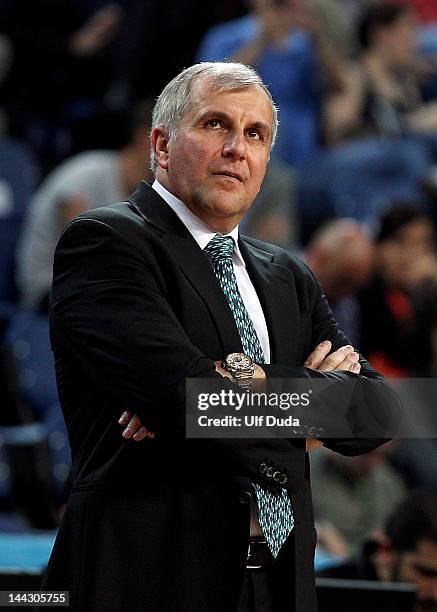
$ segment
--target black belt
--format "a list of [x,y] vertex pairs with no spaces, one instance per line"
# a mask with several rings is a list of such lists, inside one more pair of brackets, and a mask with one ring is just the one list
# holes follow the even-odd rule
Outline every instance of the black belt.
[[256,570],[263,570],[269,568],[273,563],[273,558],[265,538],[261,536],[261,537],[249,537],[248,550],[246,564],[246,569],[255,571]]

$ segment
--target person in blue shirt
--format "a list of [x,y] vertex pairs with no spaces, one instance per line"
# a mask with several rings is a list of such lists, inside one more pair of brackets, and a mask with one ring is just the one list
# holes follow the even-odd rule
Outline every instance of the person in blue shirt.
[[298,166],[309,158],[316,150],[320,142],[320,133],[323,93],[326,86],[337,89],[342,87],[341,61],[315,16],[314,11],[308,0],[250,0],[252,11],[245,17],[214,26],[206,34],[198,51],[198,61],[235,61],[254,66],[263,79],[269,86],[275,101],[281,109],[281,130],[273,155],[292,165]]

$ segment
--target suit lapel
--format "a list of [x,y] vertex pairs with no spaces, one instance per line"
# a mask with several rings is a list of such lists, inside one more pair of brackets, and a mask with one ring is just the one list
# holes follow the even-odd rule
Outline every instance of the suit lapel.
[[[215,324],[222,346],[223,354],[242,351],[241,340],[230,308],[209,261],[185,226],[171,209],[147,183],[142,182],[137,190],[129,200],[132,207],[151,225],[160,230],[162,241],[190,283],[202,298]],[[249,275],[259,297],[267,323],[271,348],[271,362],[294,366],[296,358],[296,345],[298,313],[298,305],[294,278],[291,270],[273,262],[273,255],[253,245],[243,237],[239,244]]]
[[242,348],[240,336],[236,326],[235,321],[226,298],[216,277],[211,263],[190,234],[189,239],[183,239],[167,232],[162,238],[163,242],[172,254],[188,280],[201,296],[215,323],[218,334],[220,338],[224,355],[234,352],[241,352]]
[[216,327],[222,346],[223,355],[242,351],[241,340],[231,311],[210,262],[185,226],[171,209],[153,189],[146,183],[141,183],[139,188],[129,200],[137,212],[150,224],[154,226],[162,232],[161,240],[179,266],[188,281],[202,298],[211,315]]
[[296,345],[298,313],[298,305],[294,277],[291,270],[273,262],[273,255],[253,245],[244,238],[240,238],[240,247],[250,278],[253,283],[261,303],[268,327],[271,353],[271,362],[286,365],[294,365],[296,360]]

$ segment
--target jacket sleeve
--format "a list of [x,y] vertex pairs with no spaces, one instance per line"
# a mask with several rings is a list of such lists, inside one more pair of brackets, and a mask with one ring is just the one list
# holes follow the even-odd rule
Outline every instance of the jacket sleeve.
[[112,227],[99,220],[85,219],[74,220],[63,232],[55,253],[50,312],[51,316],[51,339],[54,350],[60,347],[79,363],[95,383],[114,397],[121,406],[128,405],[151,428],[159,426],[159,406],[167,402],[174,402],[174,392],[187,377],[216,377],[214,362],[203,355],[189,340],[165,296],[165,287],[159,286],[158,278],[145,258],[137,254],[125,237]]

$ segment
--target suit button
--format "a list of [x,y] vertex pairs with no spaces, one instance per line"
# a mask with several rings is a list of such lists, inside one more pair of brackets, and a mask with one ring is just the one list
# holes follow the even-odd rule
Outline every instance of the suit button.
[[276,480],[274,481],[279,482],[282,475],[280,471],[275,471],[273,474],[273,480]]
[[266,477],[271,478],[273,477],[273,467],[269,467],[266,472]]
[[281,474],[280,480],[278,480],[278,483],[282,485],[286,484],[288,480],[288,478],[285,474]]
[[261,474],[263,474],[267,471],[268,467],[266,463],[261,463],[259,467],[259,470]]

